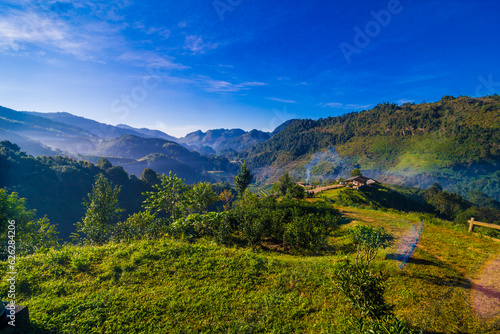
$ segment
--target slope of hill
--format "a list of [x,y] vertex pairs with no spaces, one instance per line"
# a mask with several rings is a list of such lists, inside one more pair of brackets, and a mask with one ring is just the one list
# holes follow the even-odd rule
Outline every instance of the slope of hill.
[[49,147],[53,150],[58,149],[63,151],[76,153],[91,150],[93,144],[98,138],[81,128],[55,121],[29,113],[21,112],[6,108],[0,106],[0,128],[2,131],[0,135],[0,139],[4,140],[13,139],[7,136],[14,134],[26,139],[24,142],[19,141],[19,145],[23,145],[22,149],[34,154],[39,153],[38,148],[27,144],[26,140],[37,142]]
[[[381,252],[374,263],[375,267],[390,276],[385,297],[395,307],[394,312],[412,326],[427,333],[498,333],[500,328],[494,314],[495,308],[483,310],[485,303],[493,307],[499,291],[487,274],[493,270],[488,264],[500,256],[500,243],[443,226],[440,221],[427,221],[415,252],[403,270],[399,269],[401,262],[397,260],[407,241],[405,236],[421,221],[416,215],[380,212],[346,207],[341,209],[347,224],[331,239],[332,254],[322,256],[294,256],[272,252],[219,246],[202,240],[194,244],[167,238],[91,247],[66,246],[60,250],[17,259],[16,297],[19,303],[29,307],[33,333],[73,332],[98,333],[124,332],[131,333],[207,333],[211,332],[238,333],[352,333],[353,309],[337,289],[332,278],[334,263],[348,258],[354,261],[355,252],[344,231],[355,224],[383,227],[396,237],[394,245]],[[7,292],[8,283],[3,276],[0,285],[0,294]],[[7,272],[7,261],[0,264],[1,272]]]
[[120,206],[125,209],[122,219],[140,210],[144,197],[140,194],[151,189],[151,185],[137,178],[131,178],[121,166],[100,167],[86,161],[78,161],[72,158],[57,156],[52,157],[44,156],[34,158],[19,151],[18,147],[8,142],[0,142],[0,188],[5,188],[9,192],[18,192],[19,196],[27,199],[27,209],[36,209],[39,217],[47,215],[51,222],[57,225],[63,239],[67,240],[70,234],[75,231],[74,224],[82,219],[86,208],[81,204],[91,190],[96,175],[102,173],[113,183],[122,187],[119,197]]
[[[93,155],[108,157],[134,159],[138,162],[130,164],[122,164],[131,173],[137,174],[140,168],[144,166],[151,168],[160,173],[166,173],[170,170],[181,175],[185,175],[187,180],[191,180],[210,179],[206,176],[200,177],[203,171],[224,171],[232,173],[236,171],[237,167],[232,165],[226,158],[220,157],[208,157],[189,150],[179,144],[159,138],[143,138],[131,135],[127,135],[105,141],[101,141],[97,145]],[[192,169],[192,173],[187,175]]]
[[158,130],[153,130],[145,128],[135,128],[125,124],[117,124],[116,127],[124,129],[132,130],[143,135],[144,136],[151,138],[159,138],[167,140],[176,142],[178,139],[163,132]]
[[200,130],[187,134],[186,136],[179,139],[179,143],[181,143],[189,147],[197,148],[198,147],[208,146],[215,149],[223,142],[229,139],[240,136],[246,133],[243,129],[214,129],[203,132]]
[[0,140],[8,140],[19,145],[22,150],[33,156],[48,155],[65,155],[96,162],[99,158],[103,156],[117,162],[121,159],[119,164],[124,166],[127,172],[139,176],[144,168],[151,168],[158,172],[167,174],[172,171],[185,179],[189,183],[205,180],[214,180],[205,172],[212,171],[220,171],[232,174],[236,168],[230,164],[228,160],[222,157],[207,157],[191,151],[178,144],[167,139],[148,137],[155,136],[160,136],[164,138],[174,138],[159,131],[144,129],[135,129],[125,125],[113,126],[65,113],[50,113],[20,112],[0,107]]
[[269,133],[253,129],[249,132],[233,138],[227,140],[220,145],[219,144],[218,150],[219,152],[230,151],[240,151],[246,148],[268,140],[272,136]]
[[123,135],[132,135],[151,138],[159,138],[176,141],[175,138],[157,130],[141,129],[137,129],[124,124],[120,124],[116,126],[111,125],[95,121],[84,117],[78,116],[65,112],[46,113],[32,112],[27,112],[27,113],[62,123],[82,129],[95,136],[102,139],[110,139],[122,136]]
[[500,175],[494,174],[499,171],[500,151],[500,96],[496,95],[481,98],[459,97],[446,97],[435,103],[412,104],[408,103],[401,106],[387,103],[378,105],[371,110],[318,120],[297,120],[267,141],[249,148],[240,154],[241,159],[245,158],[253,168],[264,168],[267,172],[269,167],[291,169],[299,176],[305,179],[308,169],[316,166],[314,153],[328,154],[330,158],[325,160],[333,171],[332,177],[347,176],[349,170],[355,167],[361,168],[367,176],[389,178],[393,177],[393,181],[411,185],[428,186],[437,180],[449,188],[457,185],[485,192],[496,199],[500,199],[500,189],[490,189],[494,186],[482,187],[483,179],[488,179],[487,184],[498,184]]

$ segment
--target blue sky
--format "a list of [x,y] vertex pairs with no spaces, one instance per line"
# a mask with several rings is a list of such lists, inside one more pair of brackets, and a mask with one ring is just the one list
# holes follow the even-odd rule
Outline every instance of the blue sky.
[[111,124],[125,123],[132,126],[159,129],[177,137],[198,129],[225,128],[259,129],[269,131],[290,118],[322,118],[368,108],[382,102],[433,102],[445,95],[481,96],[500,92],[499,55],[500,3],[492,0],[477,2],[463,0],[315,1],[186,0],[182,1],[84,0],[45,1],[39,0],[0,1],[0,105],[15,109],[45,112],[65,111]]

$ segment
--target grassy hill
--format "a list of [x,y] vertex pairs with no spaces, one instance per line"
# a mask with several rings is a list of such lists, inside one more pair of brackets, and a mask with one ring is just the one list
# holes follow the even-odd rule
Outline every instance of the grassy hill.
[[[300,256],[235,247],[220,247],[206,239],[193,244],[165,237],[154,241],[141,241],[92,247],[68,246],[58,250],[19,259],[17,266],[19,274],[17,284],[18,303],[28,305],[34,333],[271,333],[339,333],[350,328],[348,324],[355,313],[333,284],[332,271],[335,263],[347,257],[352,260],[355,252],[345,233],[346,228],[355,224],[382,226],[396,236],[395,245],[380,253],[374,266],[390,275],[385,299],[395,306],[395,313],[411,325],[428,333],[500,333],[500,323],[479,307],[481,303],[498,302],[498,282],[485,283],[490,261],[500,256],[500,243],[468,233],[461,229],[452,229],[444,222],[435,219],[427,221],[416,252],[403,270],[399,269],[400,262],[395,260],[405,236],[420,219],[417,215],[341,207],[344,224],[331,239],[329,251],[320,256]],[[0,294],[5,295],[7,284],[4,278],[0,282]],[[0,263],[0,269],[5,273],[7,264]]]
[[[270,168],[275,169],[284,168],[293,171],[297,177],[305,179],[308,172],[321,163],[325,164],[312,176],[333,178],[339,176],[346,177],[349,171],[356,167],[362,169],[367,176],[382,178],[392,177],[394,181],[408,185],[426,187],[437,181],[449,188],[455,187],[482,191],[495,198],[500,199],[499,177],[500,145],[500,95],[479,98],[461,97],[445,97],[436,103],[408,104],[401,105],[386,103],[378,105],[370,110],[317,120],[296,120],[266,142],[254,146],[241,153],[240,158],[246,159],[253,168],[260,168],[259,174],[265,174]],[[324,170],[330,175],[317,174]]]

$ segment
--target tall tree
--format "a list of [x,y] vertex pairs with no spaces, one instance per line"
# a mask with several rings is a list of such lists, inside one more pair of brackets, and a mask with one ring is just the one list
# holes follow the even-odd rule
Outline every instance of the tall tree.
[[294,183],[290,177],[288,172],[284,172],[281,176],[279,180],[273,186],[276,193],[280,196],[286,196],[288,190]]
[[174,220],[181,217],[186,210],[187,205],[186,186],[183,179],[178,178],[177,176],[170,171],[168,176],[162,174],[161,179],[161,183],[153,186],[154,191],[144,193],[147,197],[143,205],[145,209],[154,214],[166,215]]
[[351,177],[360,176],[362,175],[361,171],[359,169],[355,168],[354,170],[353,168],[353,172],[352,170],[350,174]]
[[[27,210],[25,206],[26,200],[18,197],[18,194],[14,192],[9,195],[6,190],[0,188],[0,240],[15,242],[16,254],[21,255],[33,254],[40,249],[56,247],[59,245],[58,232],[53,224],[50,223],[47,217],[39,219],[35,218],[36,210]],[[6,242],[0,246],[0,260],[4,260],[7,255],[7,247],[10,242]]]
[[252,181],[253,180],[253,176],[251,172],[248,168],[246,162],[244,161],[241,165],[239,174],[235,177],[234,182],[239,195],[242,197],[246,189]]
[[290,176],[288,172],[284,172],[278,181],[273,186],[275,192],[280,196],[284,196],[290,198],[303,199],[306,194],[304,188],[293,181]]
[[118,186],[113,187],[111,183],[105,178],[103,174],[98,174],[94,183],[92,192],[88,194],[88,200],[84,201],[84,205],[87,209],[86,214],[82,222],[77,222],[77,232],[83,233],[87,242],[100,244],[108,241],[111,236],[112,230],[112,225],[123,210],[118,206],[118,198],[121,188]]
[[196,212],[206,213],[209,206],[215,202],[217,196],[213,189],[211,184],[208,182],[201,182],[196,184],[195,184],[188,194],[190,204],[190,208]]
[[140,178],[140,179],[146,183],[151,186],[157,183],[158,182],[158,178],[156,172],[149,168],[145,168],[142,172]]

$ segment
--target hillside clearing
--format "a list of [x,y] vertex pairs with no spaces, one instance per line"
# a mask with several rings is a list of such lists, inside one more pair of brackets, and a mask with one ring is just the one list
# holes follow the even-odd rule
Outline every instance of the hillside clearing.
[[[500,257],[500,244],[491,240],[441,226],[426,223],[419,246],[404,270],[398,270],[399,262],[393,259],[402,236],[420,220],[416,215],[350,208],[340,208],[346,222],[332,238],[330,254],[322,256],[299,256],[239,248],[220,247],[207,240],[192,244],[167,238],[157,240],[89,247],[66,246],[62,250],[21,258],[18,264],[18,303],[28,305],[35,333],[130,333],[207,333],[211,332],[238,333],[338,333],[345,329],[352,310],[331,282],[333,263],[347,257],[352,259],[354,255],[344,231],[351,224],[364,224],[384,227],[396,237],[395,245],[381,252],[374,265],[390,275],[386,299],[395,306],[395,313],[414,326],[430,333],[500,333],[499,316],[492,311],[485,313],[477,306],[479,293],[487,297],[491,309],[498,306],[498,293],[489,293],[488,280],[498,272],[488,266],[492,258]],[[0,293],[5,294],[6,284],[2,279]],[[6,270],[6,263],[1,263],[2,270]]]

